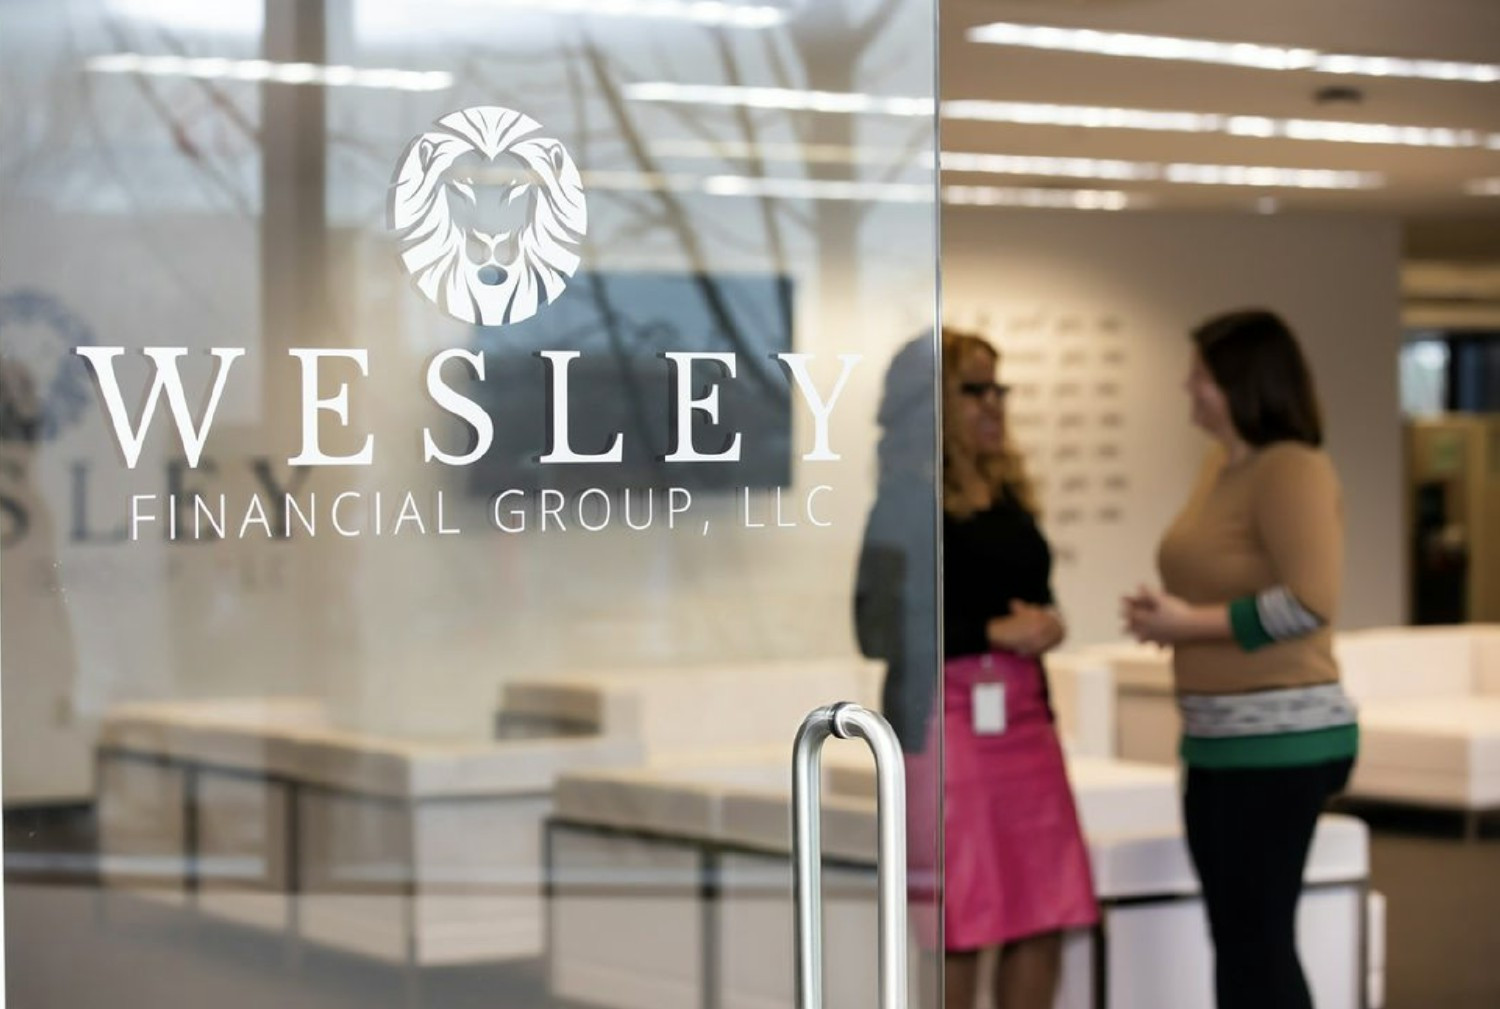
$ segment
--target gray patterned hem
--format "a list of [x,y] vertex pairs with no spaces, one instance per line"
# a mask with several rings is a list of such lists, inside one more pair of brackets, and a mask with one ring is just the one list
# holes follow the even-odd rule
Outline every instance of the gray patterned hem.
[[1226,695],[1180,695],[1178,699],[1185,734],[1196,738],[1221,738],[1312,731],[1352,724],[1357,721],[1357,711],[1339,683]]

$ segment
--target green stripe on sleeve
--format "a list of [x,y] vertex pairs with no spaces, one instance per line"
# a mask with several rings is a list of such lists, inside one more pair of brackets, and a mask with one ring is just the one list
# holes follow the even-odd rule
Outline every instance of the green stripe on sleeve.
[[1260,617],[1257,597],[1252,595],[1233,600],[1228,606],[1229,619],[1235,640],[1245,652],[1253,652],[1276,641],[1265,628]]

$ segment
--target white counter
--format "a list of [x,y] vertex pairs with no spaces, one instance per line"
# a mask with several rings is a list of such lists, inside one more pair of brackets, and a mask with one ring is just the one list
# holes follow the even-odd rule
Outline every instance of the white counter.
[[[555,995],[612,1009],[697,1009],[710,982],[725,1009],[768,1009],[791,1006],[789,774],[785,760],[712,768],[651,768],[625,772],[564,774],[548,839],[554,883],[549,943],[550,975]],[[1169,768],[1073,757],[1068,764],[1085,827],[1104,921],[1100,929],[1069,936],[1059,1009],[1199,1009],[1208,1003],[1211,957],[1198,889],[1179,827],[1177,774]],[[869,762],[855,755],[827,761],[823,824],[825,857],[829,859],[829,976],[839,980],[827,995],[831,1009],[855,1009],[873,1004],[875,811]],[[1321,1009],[1360,1009],[1365,977],[1368,840],[1362,822],[1329,815],[1320,822],[1309,865],[1299,928],[1309,976]]]

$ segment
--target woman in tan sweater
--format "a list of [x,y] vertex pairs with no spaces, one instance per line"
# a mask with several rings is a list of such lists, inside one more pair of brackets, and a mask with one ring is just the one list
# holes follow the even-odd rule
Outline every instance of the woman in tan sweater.
[[1340,686],[1330,627],[1338,602],[1343,555],[1343,525],[1338,477],[1322,446],[1321,419],[1312,380],[1296,338],[1277,315],[1256,309],[1212,318],[1192,333],[1196,347],[1187,386],[1194,421],[1220,444],[1184,508],[1161,542],[1159,560],[1164,591],[1143,589],[1124,601],[1124,617],[1135,638],[1173,648],[1175,685],[1184,727],[1180,754],[1186,767],[1185,822],[1189,847],[1201,884],[1216,952],[1216,988],[1218,1009],[1312,1009],[1295,944],[1295,918],[1306,860],[1318,815],[1329,797],[1345,787],[1358,746],[1356,713]]

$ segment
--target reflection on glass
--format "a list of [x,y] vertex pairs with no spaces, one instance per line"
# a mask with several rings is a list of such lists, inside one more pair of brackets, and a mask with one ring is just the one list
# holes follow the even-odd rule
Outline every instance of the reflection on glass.
[[[27,1],[11,4],[0,46],[7,100],[0,104],[0,446],[8,913],[8,993],[15,1006],[600,1006],[792,1005],[787,816],[792,736],[808,709],[843,699],[879,708],[888,654],[861,655],[850,599],[872,508],[906,546],[902,659],[908,684],[936,678],[934,513],[898,504],[934,499],[932,347],[935,282],[933,10],[929,0],[338,2]],[[828,750],[829,1003],[869,1005],[875,982],[873,781],[862,749],[840,744]],[[655,86],[862,94],[905,104],[839,113],[650,100]],[[912,780],[914,834],[938,830],[935,791]],[[913,1003],[935,1005],[935,978],[914,981]]]

